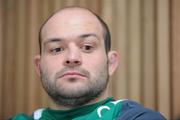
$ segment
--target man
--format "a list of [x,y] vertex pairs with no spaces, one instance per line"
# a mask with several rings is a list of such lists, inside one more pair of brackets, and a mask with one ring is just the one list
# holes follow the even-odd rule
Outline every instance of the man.
[[40,30],[39,38],[40,50],[40,55],[35,56],[35,64],[37,73],[41,77],[43,86],[53,102],[53,105],[48,108],[43,108],[36,111],[30,116],[23,114],[19,114],[10,119],[15,120],[28,120],[32,119],[39,120],[163,120],[165,119],[161,114],[145,108],[140,105],[139,104],[129,100],[115,100],[108,95],[108,82],[109,78],[115,71],[118,65],[118,53],[110,49],[110,34],[107,25],[94,13],[88,9],[77,7],[67,7],[53,14],[43,25]]

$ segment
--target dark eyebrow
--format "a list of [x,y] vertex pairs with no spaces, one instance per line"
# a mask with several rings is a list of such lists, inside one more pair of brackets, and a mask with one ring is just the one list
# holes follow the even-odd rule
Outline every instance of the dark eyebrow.
[[63,40],[64,39],[58,38],[50,38],[52,39],[47,39],[44,43],[44,45],[48,43],[55,42],[59,42]]
[[[63,39],[61,38],[51,38],[46,40],[45,39],[44,45],[45,45],[49,43],[58,42],[63,41]],[[79,38],[83,38],[94,37],[98,39],[98,36],[96,34],[92,33],[89,33],[85,34],[79,35]]]
[[87,33],[89,34],[83,34],[78,37],[83,38],[85,38],[93,36],[94,37],[98,39],[98,36],[96,34],[92,33]]

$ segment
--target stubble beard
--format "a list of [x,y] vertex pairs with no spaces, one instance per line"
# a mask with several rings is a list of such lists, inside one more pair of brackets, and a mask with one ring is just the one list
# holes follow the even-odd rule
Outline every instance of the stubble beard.
[[[108,70],[107,64],[98,69],[98,73],[96,73],[96,76],[92,77],[91,77],[89,72],[87,70],[80,68],[74,68],[73,69],[78,71],[89,76],[87,80],[88,84],[82,88],[78,88],[78,90],[74,91],[68,91],[63,88],[61,84],[57,84],[57,79],[54,80],[50,79],[49,75],[47,71],[48,70],[41,69],[41,76],[42,84],[45,90],[52,99],[57,105],[59,105],[67,107],[77,107],[86,104],[92,100],[93,100],[100,96],[105,90],[107,86],[109,77],[108,74],[107,70]],[[62,72],[67,71],[72,68],[64,68],[64,69],[59,72],[60,73],[64,73]]]

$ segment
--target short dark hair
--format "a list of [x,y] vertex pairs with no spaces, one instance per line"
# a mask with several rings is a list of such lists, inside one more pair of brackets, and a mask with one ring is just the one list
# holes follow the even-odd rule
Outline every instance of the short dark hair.
[[103,34],[105,46],[106,53],[108,53],[110,51],[111,47],[111,36],[110,31],[107,24],[103,21],[104,20],[97,15],[97,14],[92,12],[97,18],[100,22],[103,28]]
[[[94,12],[89,9],[81,7],[78,8],[82,8],[85,9],[89,11],[94,15],[96,16],[96,17],[99,21],[103,28],[103,35],[105,47],[106,53],[108,53],[110,51],[111,47],[111,36],[110,31],[108,27],[108,26],[101,17],[100,17]],[[41,25],[39,32],[39,43],[40,55],[42,51],[41,49],[42,49],[41,43],[42,41],[41,38],[42,40],[41,35],[42,29],[43,27],[51,17],[55,14],[57,13],[55,11],[53,14],[49,16],[47,20]]]

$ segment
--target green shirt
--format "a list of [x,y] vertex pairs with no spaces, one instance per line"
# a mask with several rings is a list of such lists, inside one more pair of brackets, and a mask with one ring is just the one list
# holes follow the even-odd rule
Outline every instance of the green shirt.
[[12,120],[116,120],[116,118],[120,115],[122,106],[122,100],[114,101],[113,102],[113,98],[108,98],[100,102],[90,105],[83,106],[76,108],[68,110],[54,110],[47,108],[42,109],[35,111],[32,117],[29,117],[24,114],[20,114],[15,116]]

